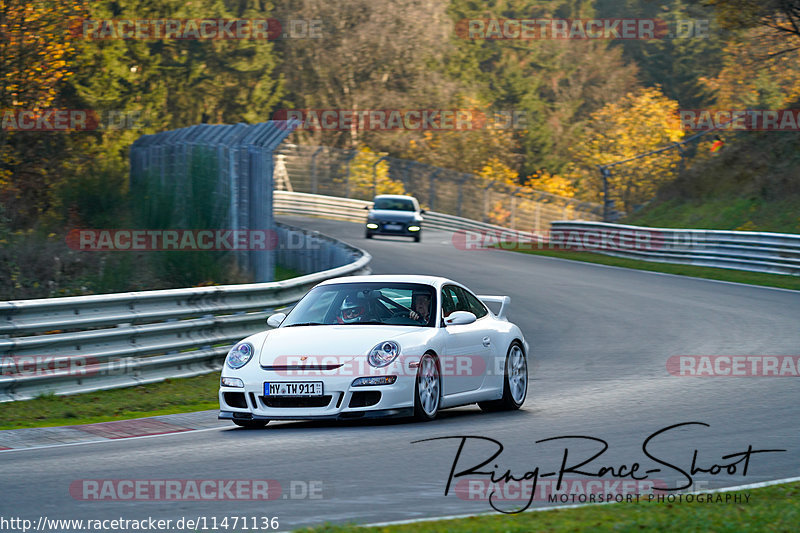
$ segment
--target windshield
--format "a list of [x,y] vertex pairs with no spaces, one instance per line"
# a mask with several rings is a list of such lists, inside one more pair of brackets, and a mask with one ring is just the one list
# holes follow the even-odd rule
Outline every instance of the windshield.
[[373,209],[380,210],[412,211],[416,211],[415,206],[413,201],[409,199],[382,198],[375,200]]
[[435,293],[432,286],[410,283],[347,283],[327,285],[314,288],[295,306],[284,321],[281,327],[308,325],[358,325],[372,324],[435,327]]

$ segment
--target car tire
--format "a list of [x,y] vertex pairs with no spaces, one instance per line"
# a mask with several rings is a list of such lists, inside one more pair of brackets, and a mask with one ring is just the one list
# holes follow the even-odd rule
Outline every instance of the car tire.
[[441,398],[441,374],[438,361],[435,355],[431,353],[425,353],[420,360],[415,381],[414,406],[414,417],[420,421],[429,421],[435,419],[438,415]]
[[527,395],[528,382],[527,359],[523,347],[518,341],[513,341],[508,350],[505,364],[504,373],[503,395],[500,400],[481,402],[478,404],[481,409],[489,412],[519,409],[523,404]]
[[249,429],[260,429],[266,427],[270,420],[240,420],[234,419],[233,423],[238,426]]
[[368,239],[372,239],[373,235],[371,232],[367,231],[365,234],[365,238]]
[[414,242],[419,243],[421,240],[421,233],[417,233],[414,237]]

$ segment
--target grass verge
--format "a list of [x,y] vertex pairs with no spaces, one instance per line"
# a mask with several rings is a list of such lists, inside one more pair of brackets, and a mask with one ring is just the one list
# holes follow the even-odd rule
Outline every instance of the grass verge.
[[0,429],[12,429],[83,424],[213,409],[218,409],[217,393],[219,386],[219,371],[210,374],[189,378],[175,379],[153,384],[67,396],[50,395],[24,401],[0,403]]
[[794,290],[800,290],[800,276],[771,274],[698,266],[650,262],[611,256],[590,252],[549,250],[524,250],[508,248],[512,251],[536,255],[540,255],[585,262],[679,275],[741,283],[782,288]]
[[594,531],[712,531],[716,532],[767,531],[797,531],[797,525],[800,521],[800,482],[722,494],[749,495],[749,502],[735,503],[671,503],[649,502],[596,505],[570,509],[523,513],[515,515],[493,515],[453,520],[435,521],[376,528],[362,528],[355,526],[325,526],[303,530],[316,533],[368,533],[373,532],[394,533],[445,532],[517,533],[538,531],[557,532]]

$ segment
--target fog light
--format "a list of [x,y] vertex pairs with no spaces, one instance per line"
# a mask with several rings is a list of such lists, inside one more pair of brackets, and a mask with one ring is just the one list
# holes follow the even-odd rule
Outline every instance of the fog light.
[[414,232],[421,230],[419,226],[409,226],[408,229],[409,231]]
[[244,386],[242,379],[237,378],[225,377],[221,377],[221,385],[226,387],[243,388]]
[[394,384],[398,376],[375,376],[373,377],[361,377],[354,380],[352,384],[353,387],[366,386],[389,385]]
[[369,223],[365,226],[369,229],[378,229],[378,225],[374,223]]

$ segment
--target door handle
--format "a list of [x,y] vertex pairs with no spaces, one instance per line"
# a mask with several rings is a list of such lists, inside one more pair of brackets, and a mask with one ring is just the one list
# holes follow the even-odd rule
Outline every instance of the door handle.
[[484,337],[482,341],[483,345],[483,346],[487,347],[490,346],[491,342],[490,337],[486,336],[487,337]]

